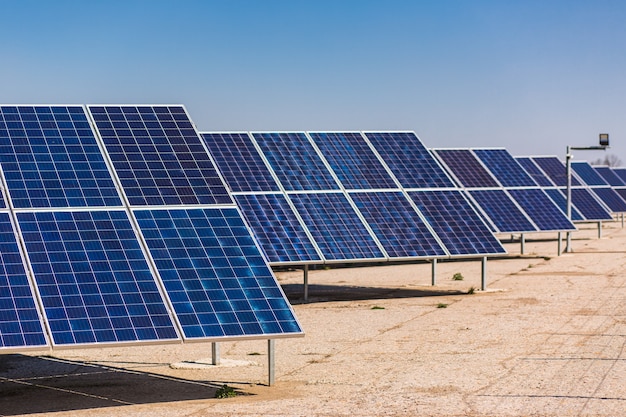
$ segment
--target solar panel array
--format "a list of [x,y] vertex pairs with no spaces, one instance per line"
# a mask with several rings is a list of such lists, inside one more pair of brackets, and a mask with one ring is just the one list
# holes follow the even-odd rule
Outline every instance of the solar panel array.
[[[576,174],[595,196],[612,213],[622,213],[626,212],[626,202],[592,166],[587,161],[573,161],[571,164],[572,171]],[[610,170],[616,175],[614,170]]]
[[0,350],[81,345],[224,340],[234,338],[269,338],[303,334],[291,308],[223,182],[183,106],[0,106],[0,161],[3,190],[0,212]]
[[[255,132],[236,138],[246,143],[238,145],[233,141],[226,142],[227,133],[201,133],[221,171],[223,164],[227,184],[272,264],[293,264],[372,261],[486,255],[504,253],[504,249],[480,217],[413,132]],[[410,192],[428,190],[431,198],[447,201],[447,205],[427,209],[439,214],[429,219]],[[238,186],[241,180],[254,175],[277,180],[280,192],[270,188],[252,189]],[[251,171],[244,158],[264,162],[254,164],[255,174]],[[280,215],[271,214],[271,205],[280,207]],[[285,240],[296,230],[300,237]],[[242,146],[246,153],[230,147]],[[305,246],[316,250],[303,251]],[[246,150],[256,150],[249,156]]]

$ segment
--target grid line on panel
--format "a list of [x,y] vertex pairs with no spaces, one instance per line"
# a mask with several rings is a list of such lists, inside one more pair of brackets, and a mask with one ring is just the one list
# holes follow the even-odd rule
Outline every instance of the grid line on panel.
[[179,339],[154,277],[150,269],[133,228],[125,211],[60,211],[56,212],[18,212],[17,217],[31,266],[54,344],[61,345],[142,341],[173,340]]
[[497,190],[468,190],[470,195],[486,213],[489,218],[494,224],[500,233],[511,233],[530,232],[537,231],[537,229],[520,209],[511,199],[504,190],[499,189]]
[[356,132],[308,132],[310,136],[320,150],[343,185],[344,189],[398,189],[397,185],[380,161],[365,141],[360,133]]
[[461,186],[468,188],[500,187],[488,171],[482,166],[480,162],[469,149],[435,149],[434,152],[443,162],[459,181]]
[[233,203],[201,139],[182,106],[89,106],[88,108],[114,166],[123,189],[130,204],[134,206],[157,205],[226,204]]
[[0,213],[0,349],[20,347],[42,347],[47,345],[42,324],[37,308],[33,292],[30,286],[24,264],[8,213]]
[[[564,214],[568,213],[567,212],[567,201],[565,195],[559,189],[555,188],[548,188],[543,189]],[[570,208],[572,221],[580,221],[585,220],[583,216],[578,210],[573,203]]]
[[455,186],[443,169],[428,150],[413,132],[364,132],[366,137],[389,168],[404,189],[421,188],[449,188]]
[[84,109],[82,106],[0,106],[0,161],[11,197],[13,208],[51,208],[74,207],[116,206],[123,205]]
[[175,311],[186,338],[190,339],[238,336],[301,333],[301,329],[286,299],[237,210],[233,208],[215,209],[176,209],[138,210],[134,212],[166,291]]
[[541,231],[546,231],[550,230],[559,231],[574,230],[575,226],[567,218],[559,208],[540,188],[533,189],[509,189],[508,192],[529,216]]
[[326,260],[344,260],[381,259],[385,257],[344,194],[340,193],[296,193],[288,196],[296,208]]
[[[564,163],[559,160],[556,156],[537,156],[532,158],[532,159],[550,179],[555,184],[560,187],[567,186],[567,182],[566,167]],[[582,185],[575,176],[571,176],[571,186],[578,186]]]
[[261,133],[254,132],[253,136],[280,182],[283,188],[288,191],[338,190],[339,186],[304,132],[283,133],[273,132]]
[[512,156],[506,149],[472,149],[473,153],[476,155],[503,187],[536,187],[537,185],[533,179]]
[[279,191],[278,186],[247,133],[202,133],[201,135],[231,191],[238,192]]
[[515,159],[533,179],[540,187],[554,187],[554,185],[551,181],[541,169],[534,162],[531,157],[515,157]]
[[506,253],[505,250],[467,200],[462,196],[460,191],[443,191],[410,191],[409,195],[443,242],[449,252],[453,255],[481,255]]
[[350,196],[370,226],[387,253],[393,258],[414,257],[439,257],[448,255],[420,217],[404,194],[400,192],[360,192],[350,194]]
[[309,237],[289,205],[284,195],[280,194],[259,194],[255,195],[234,195],[235,201],[242,212],[270,263],[322,261]]

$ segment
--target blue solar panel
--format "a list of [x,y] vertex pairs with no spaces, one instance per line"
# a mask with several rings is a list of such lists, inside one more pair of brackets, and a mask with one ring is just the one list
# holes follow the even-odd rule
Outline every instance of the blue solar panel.
[[278,186],[247,133],[202,133],[201,135],[207,146],[227,184],[233,192],[268,191],[279,191]]
[[484,255],[505,253],[505,250],[467,200],[462,196],[460,191],[416,191],[408,193],[452,255]]
[[363,138],[360,133],[351,132],[333,132],[329,133],[310,133],[310,135],[346,189],[389,189],[398,187],[385,168]]
[[463,187],[499,187],[499,185],[487,170],[483,167],[479,161],[472,153],[469,149],[438,149],[434,151],[437,155],[444,163],[458,180]]
[[136,206],[153,205],[209,204],[232,204],[232,201],[198,134],[182,106],[89,106],[89,110],[93,118],[115,168],[129,203]]
[[0,106],[0,159],[14,207],[18,208],[110,206],[121,206],[121,200],[84,110],[82,106]]
[[515,157],[515,159],[525,170],[533,179],[539,186],[544,187],[553,187],[554,185],[546,175],[534,162],[530,157]]
[[385,257],[345,196],[339,193],[308,193],[306,194],[290,194],[289,196],[321,251],[326,260],[342,260],[381,259]]
[[588,162],[582,161],[577,161],[575,162],[571,162],[571,167],[574,172],[584,181],[584,183],[590,186],[607,186],[608,184]]
[[138,210],[134,212],[186,338],[203,338],[254,335],[272,335],[302,332],[292,310],[238,212],[235,208],[221,209],[153,210]]
[[54,343],[60,345],[109,342],[149,341],[179,339],[130,221],[124,211],[83,211],[77,212],[52,212],[16,213]]
[[596,200],[589,190],[580,188],[573,188],[571,191],[572,202],[585,218],[587,220],[593,221],[598,220],[611,220],[612,218],[611,214]]
[[446,253],[407,199],[401,192],[369,192],[365,193],[351,193],[351,197],[363,215],[388,254],[392,258],[413,257],[434,257],[447,255]]
[[266,256],[271,263],[304,262],[321,261],[321,257],[317,253],[312,243],[288,203],[284,195],[280,194],[261,194],[257,195],[239,195],[233,196],[246,219]]
[[626,185],[626,168],[620,167],[613,167],[612,169],[613,173],[617,175],[621,181],[622,180]]
[[304,133],[254,133],[253,135],[285,190],[336,190],[340,188]]
[[626,189],[624,188],[619,188],[614,190],[617,192],[626,202]]
[[[556,157],[546,156],[548,157],[532,157],[533,161],[540,167],[551,180],[555,184],[560,187],[568,185],[567,184],[566,166]],[[571,179],[571,186],[582,185],[572,174]]]
[[621,213],[626,212],[626,202],[614,189],[607,187],[595,187],[590,189],[592,193],[593,193],[609,208],[611,212],[617,213]]
[[33,292],[29,284],[24,265],[8,213],[0,213],[0,351],[5,348],[26,347],[42,347],[47,345],[41,321],[37,310]]
[[[567,201],[565,196],[559,189],[555,188],[548,188],[544,190],[548,195],[564,214],[568,213],[567,212]],[[573,221],[581,221],[585,219],[580,212],[576,208],[572,203],[571,208],[571,217]]]
[[594,169],[612,186],[625,186],[626,184],[619,176],[615,174],[611,168],[607,166],[595,166]]
[[508,192],[529,216],[541,231],[546,231],[550,230],[559,231],[574,230],[575,227],[564,214],[546,194],[540,189],[510,189]]
[[366,132],[365,134],[376,150],[404,188],[430,188],[455,187],[443,169],[414,133],[410,132]]
[[526,171],[512,156],[506,149],[474,149],[473,152],[504,187],[527,187],[525,186],[535,187],[537,184]]
[[468,192],[476,201],[481,208],[496,227],[498,232],[503,233],[516,233],[537,231],[536,227],[530,222],[526,216],[520,209],[511,199],[504,190],[473,190]]

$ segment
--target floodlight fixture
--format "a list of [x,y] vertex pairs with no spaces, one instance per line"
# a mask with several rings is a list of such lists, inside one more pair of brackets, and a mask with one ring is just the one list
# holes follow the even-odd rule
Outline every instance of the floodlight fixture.
[[600,133],[599,136],[599,145],[604,147],[608,147],[609,145],[609,134],[607,133]]

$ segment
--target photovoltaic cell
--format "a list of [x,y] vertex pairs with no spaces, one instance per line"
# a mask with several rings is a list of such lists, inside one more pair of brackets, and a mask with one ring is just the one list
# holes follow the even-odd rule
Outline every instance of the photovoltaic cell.
[[[540,167],[551,180],[555,184],[560,187],[567,185],[566,166],[556,157],[545,156],[547,157],[532,157],[533,161]],[[577,186],[582,184],[572,175],[571,180],[571,186]]]
[[612,186],[625,186],[626,184],[619,176],[615,174],[611,168],[607,166],[595,166],[594,169]]
[[400,192],[362,192],[350,194],[357,207],[363,215],[388,254],[392,258],[413,257],[430,257],[445,256],[446,252],[440,245],[404,195]]
[[533,179],[539,186],[544,187],[553,187],[554,185],[546,175],[534,162],[530,157],[515,157],[515,159],[525,170]]
[[497,190],[471,190],[469,193],[492,221],[500,233],[511,233],[530,232],[537,231],[536,227],[530,222],[526,216],[511,199],[504,190],[499,189]]
[[310,133],[310,136],[316,144],[346,189],[383,189],[398,188],[380,161],[359,133],[353,132],[333,132],[329,133]]
[[304,133],[252,133],[285,190],[337,190],[339,187],[324,163],[315,150]]
[[577,161],[575,162],[571,162],[571,168],[587,185],[592,186],[607,186],[608,184],[588,162],[582,161]]
[[537,184],[526,171],[512,156],[506,149],[474,149],[473,152],[504,187],[535,187]]
[[345,196],[340,193],[309,193],[305,194],[288,194],[324,256],[328,260],[345,260],[374,259],[385,257]]
[[[547,188],[543,189],[565,215],[567,212],[567,201],[565,196],[559,189],[555,188]],[[571,215],[572,221],[582,221],[585,219],[580,212],[576,208],[573,203],[571,206]]]
[[8,213],[0,213],[0,345],[0,351],[5,348],[26,347],[42,347],[47,345],[41,321],[37,310],[33,293],[28,281],[24,265]]
[[301,332],[292,310],[238,212],[235,208],[214,209],[161,210],[138,210],[134,212],[186,338],[203,338],[254,335],[272,335]]
[[443,169],[414,133],[410,132],[366,132],[365,134],[390,169],[404,188],[432,188],[455,187]]
[[322,261],[314,246],[288,203],[284,195],[280,194],[267,194],[249,195],[234,195],[237,203],[270,263],[303,262]]
[[278,186],[247,133],[202,133],[201,135],[207,146],[227,184],[233,192],[268,191],[280,191]]
[[485,168],[481,164],[472,153],[469,149],[438,149],[434,151],[460,182],[463,187],[499,187],[499,185]]
[[580,188],[572,188],[571,191],[572,202],[586,219],[587,220],[611,220],[612,218],[611,214],[595,199],[589,190]]
[[617,213],[621,213],[626,212],[626,202],[614,189],[607,187],[595,187],[590,189],[592,193],[593,193],[609,208],[611,212]]
[[538,227],[543,231],[553,230],[557,231],[572,230],[576,228],[563,213],[541,189],[510,189],[508,192],[529,216]]
[[622,167],[613,167],[612,170],[614,174],[616,174],[619,178],[621,180],[626,184],[626,168]]
[[130,204],[135,206],[156,205],[210,204],[233,204],[231,199],[199,136],[182,106],[88,106],[89,110],[95,122]]
[[130,221],[124,211],[81,211],[77,212],[19,212],[17,216],[32,269],[55,345],[64,345],[115,342],[175,340],[178,336]]
[[14,207],[19,208],[44,208],[110,206],[121,206],[121,200],[84,110],[82,106],[0,106],[0,163],[3,169]]
[[408,193],[452,255],[481,255],[505,253],[505,250],[500,243],[493,235],[480,217],[473,209],[468,201],[462,196],[460,191],[416,191]]

